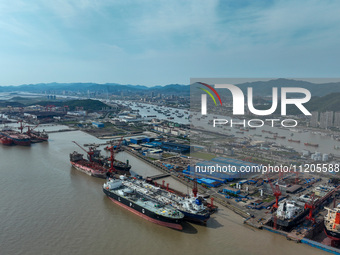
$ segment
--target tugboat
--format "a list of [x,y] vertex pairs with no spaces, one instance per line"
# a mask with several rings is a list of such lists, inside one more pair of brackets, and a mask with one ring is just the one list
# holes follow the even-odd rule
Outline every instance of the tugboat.
[[142,187],[135,185],[130,185],[131,181],[124,176],[120,176],[120,179],[110,179],[107,183],[103,184],[103,192],[108,196],[111,201],[137,215],[151,222],[167,227],[179,230],[183,229],[181,223],[184,217],[184,214],[170,206],[164,203],[160,202],[151,195],[153,194],[149,194],[148,190]]

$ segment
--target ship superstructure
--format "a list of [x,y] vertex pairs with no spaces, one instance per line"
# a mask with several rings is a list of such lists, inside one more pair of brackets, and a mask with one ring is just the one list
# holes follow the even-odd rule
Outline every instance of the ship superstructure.
[[279,225],[285,227],[291,227],[297,224],[306,215],[308,211],[304,209],[304,203],[297,201],[286,199],[278,203],[278,208],[276,212],[277,221],[277,225]]
[[327,214],[324,218],[324,229],[327,236],[333,240],[339,241],[340,239],[340,205],[338,205],[338,206],[333,209],[332,209],[325,207],[326,211],[327,209]]

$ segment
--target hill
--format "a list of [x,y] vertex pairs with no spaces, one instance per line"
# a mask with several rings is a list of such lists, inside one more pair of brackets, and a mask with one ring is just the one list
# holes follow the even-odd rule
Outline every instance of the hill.
[[79,100],[59,101],[43,101],[37,102],[30,105],[38,105],[45,106],[53,104],[54,105],[60,107],[67,105],[71,111],[76,110],[77,107],[82,107],[84,110],[89,111],[98,111],[102,110],[103,107],[108,107],[108,106],[100,101],[96,100],[86,99],[84,100]]
[[10,92],[15,91],[37,93],[41,93],[47,91],[50,93],[60,93],[64,91],[83,92],[102,92],[115,94],[119,94],[122,92],[130,93],[128,92],[139,93],[150,93],[152,92],[166,94],[176,94],[189,95],[190,91],[190,85],[171,84],[164,86],[160,86],[148,87],[140,85],[132,85],[128,84],[124,85],[113,83],[100,84],[94,83],[41,83],[39,84],[26,84],[18,86],[0,86],[0,92]]

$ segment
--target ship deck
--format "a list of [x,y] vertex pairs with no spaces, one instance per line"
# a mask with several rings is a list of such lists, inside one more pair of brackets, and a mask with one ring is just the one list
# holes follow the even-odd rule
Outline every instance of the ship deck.
[[119,190],[110,190],[110,192],[115,194],[130,201],[135,204],[140,206],[158,215],[164,216],[166,217],[176,219],[180,219],[184,217],[181,213],[177,214],[173,214],[176,212],[176,209],[172,209],[171,207],[167,208],[167,206],[163,205],[160,203],[151,199],[149,199],[146,195],[144,198],[144,194],[142,195],[134,194],[130,196],[126,196],[122,195],[117,192]]

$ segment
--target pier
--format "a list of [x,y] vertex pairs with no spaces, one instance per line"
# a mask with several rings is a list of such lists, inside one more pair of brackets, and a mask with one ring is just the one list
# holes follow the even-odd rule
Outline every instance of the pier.
[[51,131],[46,131],[46,133],[54,133],[63,132],[78,131],[78,129],[72,129],[74,128],[70,129],[63,129]]
[[153,180],[153,181],[156,180],[164,178],[171,176],[171,174],[164,174],[166,173],[162,174],[151,176],[146,177],[149,178]]
[[[137,152],[136,152],[125,146],[122,146],[122,149],[129,154],[141,160],[145,163],[153,167],[167,175],[172,177],[176,180],[192,189],[194,185],[192,182],[188,182],[183,179],[179,178],[174,172],[170,172],[166,167],[159,165],[155,162],[151,160],[148,159],[142,155]],[[242,210],[234,206],[227,201],[226,201],[222,199],[220,194],[216,193],[209,193],[210,197],[211,197],[215,200],[214,201],[223,206],[231,210],[237,214],[244,218],[248,218],[250,215]],[[198,191],[202,194],[206,194],[207,190],[203,189],[202,187],[198,187]]]

